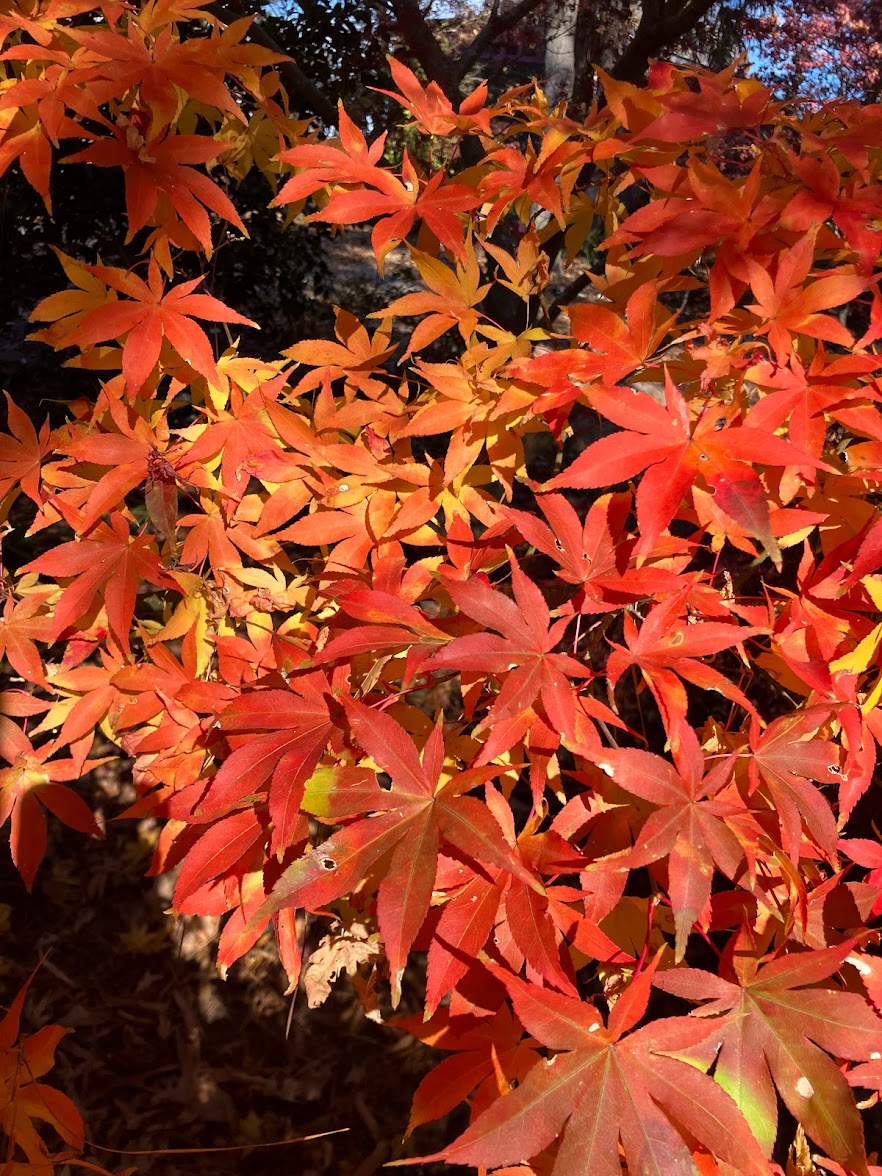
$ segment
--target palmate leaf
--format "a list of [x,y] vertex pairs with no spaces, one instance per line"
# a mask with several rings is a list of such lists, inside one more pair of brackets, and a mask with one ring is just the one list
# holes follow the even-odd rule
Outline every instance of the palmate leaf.
[[76,781],[96,766],[105,763],[107,759],[85,760],[85,749],[74,758],[51,759],[57,745],[53,742],[34,748],[26,735],[20,732],[13,741],[4,741],[0,762],[7,761],[10,766],[0,769],[0,827],[10,820],[10,847],[12,860],[29,891],[45,852],[47,841],[47,825],[44,807],[66,825],[81,832],[98,836],[104,835],[91,810],[81,796],[61,781]]
[[812,707],[776,719],[754,740],[749,768],[753,787],[758,787],[767,793],[780,825],[782,845],[794,862],[798,861],[803,840],[802,825],[828,857],[835,852],[837,841],[836,821],[828,802],[812,782],[837,783],[841,780],[838,759],[838,748],[825,739],[812,738],[830,717],[824,707]]
[[424,348],[451,328],[458,327],[464,342],[468,343],[472,334],[477,330],[482,316],[477,309],[490,288],[490,283],[480,284],[480,269],[474,252],[468,254],[463,264],[457,266],[455,271],[439,260],[412,248],[412,255],[425,284],[432,291],[406,294],[395,300],[382,310],[371,313],[370,317],[383,319],[389,315],[406,316],[427,315],[415,328],[403,358],[407,359],[414,352]]
[[347,616],[355,622],[351,627],[335,633],[314,660],[314,664],[321,665],[337,660],[350,660],[359,655],[404,647],[408,650],[407,680],[412,679],[419,666],[435,650],[447,640],[447,635],[429,620],[422,610],[393,593],[364,588],[356,588],[342,593],[339,599],[340,612],[338,619]]
[[378,866],[382,875],[378,899],[378,921],[390,965],[393,1005],[397,1007],[407,956],[429,910],[441,841],[479,868],[490,866],[504,870],[541,892],[541,885],[506,843],[498,826],[482,802],[460,793],[499,774],[499,768],[475,768],[454,775],[447,783],[440,785],[444,754],[443,729],[436,725],[420,756],[410,736],[389,716],[347,698],[346,713],[354,735],[373,761],[391,777],[391,788],[383,789],[375,779],[348,781],[355,787],[335,786],[333,777],[319,780],[316,788],[306,788],[302,809],[328,823],[355,819],[288,868],[255,918],[261,918],[289,906],[320,907],[349,892],[371,870]]
[[[174,463],[179,455],[174,446],[168,446],[165,416],[161,417],[152,427],[136,415],[119,412],[114,416],[115,431],[87,431],[58,446],[77,463],[106,467],[107,471],[94,484],[83,512],[80,529],[85,533],[106,513],[119,507],[129,492],[145,482],[148,507],[152,518],[151,495],[157,499],[154,506],[166,505],[167,531],[172,531],[176,518],[177,494],[177,475]],[[164,504],[159,501],[164,495],[158,492],[161,487],[167,487],[167,500]]]
[[238,499],[243,494],[251,475],[245,467],[260,454],[268,461],[281,451],[278,440],[267,418],[265,397],[261,388],[246,397],[235,413],[227,411],[218,412],[207,424],[192,426],[186,431],[188,440],[187,471],[196,471],[201,464],[209,465],[219,454],[221,479],[226,493]]
[[684,680],[704,690],[716,691],[755,715],[755,708],[741,690],[722,673],[699,659],[716,654],[760,633],[760,629],[714,621],[693,621],[686,613],[688,589],[652,607],[638,629],[630,615],[624,615],[625,647],[610,642],[613,649],[607,664],[607,675],[610,686],[614,688],[625,671],[632,666],[637,667],[653,693],[667,731],[673,736],[685,721],[688,703]]
[[428,949],[425,1008],[428,1016],[434,1014],[444,998],[452,992],[474,964],[479,954],[486,946],[494,926],[504,894],[504,879],[501,874],[492,885],[482,874],[474,874],[456,895],[445,903]]
[[[296,689],[253,691],[240,696],[220,713],[219,723],[235,746],[207,785],[202,780],[175,794],[172,813],[194,823],[214,821],[253,798],[266,795],[272,823],[271,850],[279,853],[289,846],[300,818],[305,782],[313,775],[334,729],[323,688],[328,684],[319,674],[311,678],[301,678],[292,684]],[[368,772],[338,768],[334,770],[337,787],[368,778]]]
[[584,386],[596,383],[609,389],[649,364],[650,358],[660,345],[674,320],[663,314],[663,321],[658,322],[658,283],[649,281],[639,285],[631,296],[624,311],[596,303],[576,304],[567,309],[573,339],[589,346],[551,351],[513,365],[513,374],[528,383],[548,388],[543,402],[546,406],[564,404],[581,396]]
[[184,901],[206,883],[223,875],[242,860],[264,836],[263,827],[252,809],[244,809],[222,818],[207,829],[187,852],[175,885],[173,905],[176,910],[181,910]]
[[[829,363],[824,345],[820,343],[810,363],[803,365],[795,354],[783,368],[770,360],[755,364],[750,370],[751,377],[762,392],[762,397],[751,408],[746,418],[749,426],[775,430],[787,423],[789,439],[799,448],[817,458],[822,456],[828,424],[827,413],[835,419],[841,414],[846,422],[851,404],[864,400],[878,402],[876,389],[867,384],[854,385],[858,379],[878,370],[879,357],[857,353],[831,356]],[[855,582],[863,574],[859,570]]]
[[124,651],[128,653],[130,630],[139,586],[143,580],[162,588],[180,589],[177,580],[161,566],[152,535],[131,536],[128,522],[117,512],[112,512],[109,525],[101,523],[85,539],[62,544],[34,560],[24,569],[53,577],[72,578],[56,606],[53,621],[52,638],[56,639],[68,627],[76,624],[100,602],[104,605],[111,630]]
[[714,866],[734,881],[744,861],[746,849],[760,837],[760,828],[748,811],[736,787],[730,785],[731,761],[717,761],[705,775],[705,758],[693,729],[683,724],[672,739],[675,767],[659,756],[633,749],[606,749],[599,765],[620,787],[658,806],[645,822],[631,851],[621,856],[621,866],[631,869],[666,858],[676,931],[676,958],[679,963],[685,955],[689,935],[694,922],[707,927]]
[[103,341],[118,339],[124,336],[122,368],[128,392],[132,397],[143,387],[160,357],[164,338],[184,362],[209,381],[218,380],[215,359],[207,334],[193,319],[253,326],[257,325],[208,294],[194,292],[204,279],[200,278],[181,283],[166,290],[156,258],[151,256],[147,282],[130,271],[102,265],[83,267],[113,290],[127,296],[125,300],[108,301],[85,314],[61,342],[62,346],[75,345],[85,350]]
[[52,634],[52,619],[46,613],[46,600],[48,594],[38,593],[16,601],[11,594],[7,597],[0,620],[0,658],[5,658],[16,672],[27,681],[41,684],[45,681],[43,665],[36,643],[49,644]]
[[[510,967],[517,971],[526,963],[528,977],[556,990],[576,996],[573,965],[564,941],[577,944],[582,951],[604,961],[619,956],[618,947],[581,913],[581,890],[546,883],[544,895],[508,873],[487,866],[477,875],[460,864],[450,879],[439,870],[435,890],[450,889],[428,947],[425,1005],[427,1013],[434,1013],[445,996],[454,991],[470,970],[493,932],[493,941]],[[525,866],[540,877],[576,873],[587,861],[554,831],[536,832],[541,819],[534,815],[516,837],[513,816],[501,793],[487,783],[484,795],[506,838]]]
[[165,196],[172,210],[171,222],[177,214],[209,257],[212,251],[211,224],[207,209],[227,220],[247,237],[247,231],[228,197],[208,176],[190,165],[209,163],[229,149],[224,142],[200,135],[170,134],[164,138],[147,142],[115,130],[113,135],[99,138],[83,151],[68,157],[64,162],[86,162],[101,167],[119,167],[124,170],[129,231],[129,240],[155,216],[160,198]]
[[127,25],[125,38],[111,29],[84,27],[66,29],[66,34],[88,51],[94,61],[93,72],[107,81],[120,96],[134,86],[139,86],[141,98],[151,111],[152,133],[156,134],[174,121],[182,92],[243,122],[245,118],[233,95],[225,84],[225,73],[244,77],[249,69],[281,60],[279,56],[255,44],[241,43],[250,22],[245,20],[232,23],[222,33],[213,28],[211,36],[194,38],[173,37],[168,28],[160,30],[157,36],[148,38],[148,30],[136,21]]
[[718,1083],[732,1096],[768,1155],[774,1143],[777,1129],[776,1090],[792,1115],[801,1123],[807,1134],[833,1158],[857,1173],[867,1173],[861,1119],[846,1079],[830,1056],[863,1062],[882,1052],[882,1021],[863,997],[832,986],[818,986],[840,968],[853,950],[853,940],[829,949],[783,955],[757,969],[755,943],[743,932],[732,939],[721,976],[697,969],[667,971],[656,975],[653,983],[664,991],[691,1001],[710,1000],[692,1015],[707,1020],[719,1049],[714,1074]]
[[700,418],[693,427],[689,406],[666,370],[665,404],[634,388],[625,396],[620,389],[591,389],[590,403],[599,413],[625,430],[591,443],[566,470],[546,483],[545,489],[606,487],[624,482],[643,472],[636,498],[640,537],[635,554],[649,554],[679,509],[684,494],[700,478],[714,494],[715,504],[748,534],[759,540],[768,556],[780,569],[782,556],[769,522],[769,496],[753,465],[817,467],[821,464],[772,432],[730,423],[730,409]]
[[454,257],[462,257],[464,252],[465,218],[462,214],[470,212],[480,205],[481,197],[476,191],[461,184],[446,182],[444,173],[438,171],[426,184],[421,179],[404,151],[401,181],[385,172],[375,172],[382,180],[382,189],[376,193],[363,190],[334,193],[325,207],[308,220],[336,224],[357,224],[380,216],[372,231],[372,242],[380,275],[386,255],[405,239],[419,217]]
[[562,1136],[551,1176],[621,1176],[620,1141],[629,1171],[642,1176],[669,1176],[672,1172],[697,1173],[685,1131],[744,1176],[760,1176],[771,1170],[734,1101],[707,1074],[670,1054],[702,1042],[712,1030],[683,1016],[660,1020],[633,1031],[646,1010],[653,970],[652,965],[619,997],[605,1028],[597,1010],[589,1003],[530,985],[494,965],[488,965],[508,990],[517,1017],[531,1036],[555,1052],[532,1068],[518,1088],[495,1101],[456,1142],[431,1159],[488,1168],[528,1160]]
[[9,1158],[19,1147],[26,1157],[28,1164],[13,1164],[10,1158],[4,1165],[4,1171],[17,1172],[49,1173],[55,1170],[48,1148],[37,1128],[36,1123],[48,1124],[69,1147],[82,1148],[84,1127],[82,1117],[73,1102],[59,1090],[38,1081],[54,1068],[56,1050],[61,1040],[72,1030],[56,1024],[45,1025],[30,1036],[22,1036],[20,1026],[24,1003],[35,973],[32,973],[12,1002],[0,1023],[0,1078],[3,1088],[3,1098],[0,1104],[0,1129],[5,1137],[4,1150]]
[[389,56],[388,63],[398,92],[383,90],[377,91],[387,95],[407,109],[423,130],[432,135],[449,136],[456,132],[471,133],[478,130],[490,133],[490,112],[484,109],[487,98],[487,86],[483,82],[461,102],[458,113],[454,112],[450,101],[436,82],[431,82],[424,88],[412,71],[400,62]]
[[508,1083],[521,1082],[532,1067],[540,1061],[535,1042],[525,1034],[507,1004],[503,1003],[493,1017],[451,1016],[448,1009],[439,1009],[427,1022],[418,1016],[400,1019],[396,1024],[427,1045],[451,1053],[421,1081],[414,1095],[407,1135],[420,1125],[446,1115],[475,1090],[472,1107],[490,1103]]
[[48,421],[43,424],[38,435],[29,416],[16,406],[6,392],[8,433],[0,433],[0,497],[5,497],[11,489],[18,487],[37,504],[40,500],[39,491],[42,461],[52,452]]
[[747,305],[747,309],[755,313],[761,322],[757,334],[768,334],[769,342],[779,363],[783,364],[792,350],[792,335],[799,333],[849,348],[853,346],[853,336],[837,319],[822,312],[851,302],[870,285],[869,279],[857,274],[837,272],[820,277],[807,286],[802,285],[811,271],[815,250],[815,229],[806,234],[793,246],[780,253],[773,278],[767,260],[761,266],[757,260],[749,259],[747,266],[756,302]]
[[630,590],[639,597],[641,585],[635,588],[621,576],[627,565],[627,553],[622,534],[630,505],[630,495],[605,495],[593,503],[583,520],[561,494],[546,494],[537,499],[548,525],[531,513],[504,507],[505,517],[515,526],[524,540],[557,563],[556,575],[564,582],[576,585],[580,589],[564,611],[602,612],[618,609]]
[[508,675],[485,723],[513,718],[529,708],[540,698],[547,714],[559,731],[571,732],[575,721],[574,690],[567,678],[590,678],[591,672],[574,657],[554,651],[570,620],[564,617],[552,625],[547,604],[540,590],[512,560],[512,581],[514,600],[491,588],[478,577],[464,581],[452,574],[443,574],[444,586],[459,609],[467,616],[499,634],[481,632],[456,638],[424,665],[426,669],[448,668]]
[[344,378],[369,396],[381,393],[386,385],[378,377],[384,375],[383,364],[394,354],[397,345],[390,345],[391,335],[389,322],[381,322],[372,337],[354,315],[340,308],[336,308],[335,332],[339,342],[323,339],[304,340],[285,350],[282,354],[297,363],[307,367],[295,386],[295,391],[300,394],[323,385],[326,379],[333,381]]

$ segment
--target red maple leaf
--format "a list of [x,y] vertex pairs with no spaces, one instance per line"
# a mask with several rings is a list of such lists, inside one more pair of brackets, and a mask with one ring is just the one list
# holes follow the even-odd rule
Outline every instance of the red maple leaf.
[[55,742],[49,742],[35,749],[23,734],[14,749],[4,745],[4,758],[8,758],[10,767],[0,770],[0,826],[10,819],[11,825],[10,843],[12,859],[29,891],[46,850],[47,826],[42,805],[72,829],[101,837],[102,831],[89,807],[79,795],[60,781],[78,780],[94,767],[106,762],[109,757],[98,760],[85,760],[85,753],[66,759],[50,759],[56,748]]
[[681,587],[683,581],[672,571],[651,566],[635,568],[628,559],[635,543],[623,533],[631,504],[631,496],[627,494],[604,495],[590,505],[583,521],[563,496],[558,494],[543,494],[536,499],[548,525],[529,512],[503,507],[504,516],[516,526],[524,540],[559,564],[555,574],[564,582],[580,586],[575,596],[557,611],[563,614],[574,612],[590,613],[616,611],[626,602],[669,589],[673,591]]
[[[217,720],[233,749],[226,757],[215,775],[207,782],[201,780],[174,795],[172,815],[196,823],[212,821],[267,794],[269,814],[273,824],[270,852],[281,852],[288,847],[300,817],[304,787],[319,763],[334,729],[326,698],[327,682],[319,675],[297,679],[290,690],[262,690],[246,692],[221,711]],[[350,768],[332,773],[336,787],[367,776]]]
[[488,965],[508,990],[517,1017],[531,1036],[554,1052],[542,1063],[533,1067],[519,1087],[496,1100],[458,1140],[432,1159],[489,1168],[521,1162],[538,1154],[560,1134],[561,1141],[551,1176],[591,1172],[612,1176],[620,1170],[619,1141],[630,1172],[693,1170],[692,1146],[683,1133],[702,1144],[744,1176],[766,1176],[771,1170],[734,1102],[714,1080],[676,1055],[705,1039],[713,1029],[682,1017],[666,1018],[634,1030],[646,1010],[653,970],[650,966],[618,997],[605,1028],[597,1010],[590,1003],[532,986],[492,965]]
[[705,758],[693,729],[684,723],[672,738],[673,765],[656,755],[633,749],[606,749],[599,765],[620,787],[658,806],[643,824],[631,850],[610,860],[630,870],[666,858],[669,890],[673,908],[676,931],[675,957],[678,963],[685,955],[688,938],[694,924],[708,928],[714,866],[734,882],[742,871],[746,852],[752,861],[760,829],[731,780],[732,764],[728,758],[715,763],[705,775]]
[[682,615],[689,593],[688,589],[651,608],[639,629],[629,614],[625,614],[623,622],[626,648],[611,642],[613,649],[607,664],[608,682],[612,690],[629,666],[636,666],[653,692],[668,733],[674,734],[685,721],[688,702],[682,678],[704,690],[716,690],[752,714],[756,713],[754,707],[739,688],[715,668],[697,660],[739,644],[763,630],[715,621],[692,621]]
[[565,407],[580,397],[587,386],[598,384],[611,388],[650,365],[650,359],[664,339],[673,320],[669,315],[658,315],[658,284],[650,281],[639,285],[630,297],[624,311],[598,303],[577,304],[568,308],[572,339],[587,345],[581,348],[564,348],[512,363],[510,373],[516,380],[539,385],[547,390],[536,402],[532,412],[538,415]]
[[770,805],[779,822],[783,847],[795,862],[799,860],[803,843],[802,828],[803,824],[823,853],[830,857],[835,853],[838,837],[835,818],[828,802],[812,782],[841,783],[838,748],[827,739],[813,738],[830,717],[825,707],[811,707],[777,718],[752,740],[752,754],[749,764],[752,786],[768,794]]
[[781,554],[769,522],[769,496],[753,465],[815,465],[819,463],[770,431],[730,424],[731,410],[703,413],[693,427],[689,406],[666,372],[665,404],[634,388],[628,392],[592,389],[589,397],[592,407],[624,430],[590,444],[563,473],[546,482],[545,489],[606,487],[629,480],[645,469],[635,496],[640,536],[635,555],[650,555],[661,533],[677,512],[688,489],[700,478],[713,491],[715,506],[733,519],[747,534],[759,539],[770,558],[780,567]]
[[226,491],[236,498],[241,498],[252,474],[246,464],[264,455],[270,462],[281,450],[278,439],[267,418],[265,397],[262,389],[258,389],[247,396],[239,406],[228,411],[218,411],[207,424],[192,426],[182,431],[187,440],[185,459],[181,463],[182,470],[189,474],[201,464],[209,462],[221,454],[221,477]]
[[[372,231],[371,240],[380,274],[387,254],[405,239],[419,218],[453,257],[463,257],[467,221],[464,215],[480,206],[483,196],[473,188],[450,181],[444,171],[438,171],[427,180],[420,177],[405,150],[401,166],[401,179],[377,167],[362,176],[360,185],[349,192],[333,188],[329,201],[307,220],[335,224],[357,224],[380,217]],[[327,166],[319,172],[327,184],[336,184],[352,178],[351,168],[345,165],[339,172]],[[279,204],[295,200],[305,185],[294,180],[284,187],[274,203]],[[308,172],[313,184],[317,178],[316,170]],[[364,184],[372,186],[375,191],[365,190]]]
[[441,1062],[422,1080],[414,1095],[406,1137],[420,1125],[443,1117],[474,1092],[471,1104],[473,1117],[505,1092],[510,1084],[519,1084],[541,1059],[535,1041],[524,1035],[522,1027],[504,1003],[490,1019],[467,1016],[451,1016],[448,1009],[440,1009],[426,1022],[420,1017],[401,1018],[394,1024],[432,1048],[450,1051],[452,1055]]
[[3,608],[3,615],[0,621],[0,657],[5,657],[13,669],[27,681],[41,684],[45,683],[43,663],[37,648],[37,643],[48,644],[52,641],[53,621],[45,610],[47,595],[38,591],[16,601],[12,595],[8,596]]
[[532,706],[539,698],[556,729],[563,732],[572,731],[575,720],[574,689],[567,678],[583,679],[591,676],[591,671],[573,657],[555,651],[570,621],[567,616],[551,624],[547,603],[538,587],[528,579],[512,559],[511,563],[514,600],[493,589],[479,576],[464,581],[451,571],[441,568],[439,573],[445,588],[456,606],[467,616],[494,633],[481,632],[454,638],[425,665],[426,670],[444,668],[506,676],[501,689],[483,723],[484,727],[518,715]]
[[853,941],[828,949],[782,955],[760,967],[752,937],[743,932],[732,938],[717,975],[697,969],[671,970],[656,975],[654,983],[663,990],[691,1001],[710,1001],[692,1015],[705,1021],[714,1042],[716,1081],[730,1093],[768,1156],[775,1142],[777,1126],[777,1092],[792,1115],[802,1124],[807,1134],[834,1159],[844,1162],[854,1172],[866,1172],[861,1120],[845,1078],[831,1056],[866,1062],[882,1049],[882,1021],[863,997],[823,982],[840,968],[853,949]]
[[879,889],[879,895],[873,905],[870,917],[877,917],[882,911],[882,843],[866,838],[840,839],[838,846],[839,850],[854,863],[869,870],[864,881],[868,884]]
[[191,899],[205,885],[224,875],[234,877],[239,873],[253,872],[263,861],[263,845],[266,836],[265,823],[251,807],[221,818],[210,825],[206,831],[200,834],[197,826],[188,827],[182,847],[186,849],[175,885],[173,903],[175,910],[186,911],[186,900]]
[[[428,949],[426,988],[426,1010],[431,1014],[473,969],[476,958],[487,946],[492,933],[494,955],[501,955],[513,970],[519,971],[526,962],[528,978],[575,996],[574,969],[565,943],[572,943],[592,958],[607,960],[621,957],[618,947],[581,914],[582,892],[570,886],[545,884],[543,894],[509,873],[485,866],[481,874],[456,861],[444,873],[440,868],[435,887],[448,893]],[[501,794],[489,782],[484,789],[487,804],[501,828],[506,840],[529,871],[536,876],[574,873],[586,865],[586,859],[555,831],[537,832],[542,819],[535,811],[516,837],[512,812]],[[486,873],[494,879],[488,884]]]
[[349,892],[355,880],[379,863],[383,863],[378,902],[378,922],[391,968],[393,1005],[397,1006],[406,958],[429,910],[441,839],[473,864],[495,866],[522,878],[529,886],[542,889],[505,842],[497,824],[479,800],[461,794],[499,771],[494,768],[479,768],[457,773],[442,784],[444,747],[442,726],[435,725],[420,757],[411,738],[390,716],[349,699],[345,701],[347,716],[355,737],[376,764],[391,777],[391,786],[384,790],[376,780],[347,787],[348,780],[326,790],[307,790],[302,808],[328,823],[355,819],[287,869],[258,916],[263,917],[285,907],[297,905],[317,908]]

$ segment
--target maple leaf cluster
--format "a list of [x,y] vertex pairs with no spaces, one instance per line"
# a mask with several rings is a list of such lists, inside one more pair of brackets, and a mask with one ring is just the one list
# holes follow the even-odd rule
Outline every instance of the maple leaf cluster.
[[[50,1024],[25,1037],[21,1032],[22,1012],[33,977],[33,973],[19,991],[0,1022],[0,1139],[4,1152],[4,1172],[11,1176],[52,1176],[60,1163],[87,1170],[102,1176],[113,1176],[104,1169],[77,1158],[84,1142],[82,1117],[71,1099],[62,1092],[41,1081],[54,1067],[56,1050],[63,1039],[71,1030],[60,1025]],[[41,1134],[39,1124],[47,1125],[66,1146],[61,1152],[51,1152]],[[128,1168],[118,1176],[133,1176],[135,1168]]]
[[[84,834],[100,832],[77,784],[95,764],[96,736],[133,756],[137,814],[162,821],[150,873],[175,870],[174,910],[225,919],[216,954],[223,973],[269,932],[294,990],[309,919],[331,916],[345,950],[326,942],[329,971],[350,970],[367,1007],[398,1006],[412,951],[426,952],[424,1015],[397,1024],[450,1054],[416,1091],[410,1131],[469,1100],[471,1126],[435,1158],[478,1168],[570,1176],[586,1172],[779,1171],[788,1110],[831,1170],[868,1174],[862,1111],[880,1104],[882,847],[875,834],[877,745],[882,741],[882,514],[880,145],[877,110],[846,102],[794,113],[755,80],[657,64],[645,89],[604,78],[605,104],[579,122],[526,86],[492,101],[482,86],[458,108],[395,61],[397,96],[417,136],[448,141],[430,169],[365,137],[341,109],[334,138],[290,119],[272,55],[185,0],[153,0],[139,8],[22,0],[0,19],[0,171],[16,163],[49,205],[53,156],[62,139],[76,141],[63,166],[123,168],[131,243],[142,251],[130,269],[59,255],[70,286],[35,307],[36,337],[102,377],[92,402],[76,402],[60,428],[39,427],[11,402],[0,449],[3,514],[46,548],[6,579],[0,642],[17,681],[0,699],[0,812],[22,880],[31,887],[46,848],[47,813]],[[225,187],[255,164],[265,171],[279,207],[338,226],[368,223],[379,268],[393,249],[408,249],[423,284],[374,314],[371,328],[338,309],[335,340],[308,340],[267,362],[200,326],[246,321],[180,272],[243,224]],[[598,260],[562,312],[548,287],[554,261],[576,266],[589,238]]]

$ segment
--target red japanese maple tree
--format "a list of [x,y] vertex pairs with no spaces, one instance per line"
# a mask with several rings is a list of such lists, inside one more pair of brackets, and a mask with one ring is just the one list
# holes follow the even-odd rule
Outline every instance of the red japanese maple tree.
[[[162,822],[151,873],[176,870],[175,911],[225,917],[217,961],[223,972],[269,932],[294,990],[303,969],[303,935],[316,919],[384,946],[364,956],[395,1010],[413,950],[427,951],[425,1015],[395,1023],[451,1054],[417,1090],[410,1130],[468,1100],[472,1125],[435,1158],[506,1173],[780,1172],[797,1121],[826,1170],[869,1174],[863,1115],[882,1091],[882,985],[878,950],[882,887],[875,748],[882,739],[882,637],[880,149],[878,109],[845,102],[795,114],[755,80],[658,64],[644,89],[604,78],[605,104],[577,122],[529,86],[492,99],[482,86],[457,109],[394,61],[397,98],[431,165],[361,132],[341,109],[334,137],[291,118],[272,54],[189,0],[110,3],[15,0],[0,11],[0,171],[16,163],[49,207],[53,166],[123,169],[132,267],[60,255],[70,285],[34,307],[35,337],[96,374],[95,395],[52,431],[10,403],[0,454],[4,519],[45,541],[43,553],[6,575],[0,641],[17,680],[2,696],[0,810],[24,884],[32,885],[45,849],[46,813],[85,834],[98,829],[75,783],[89,771],[96,731],[133,758],[138,813]],[[210,325],[248,323],[207,291],[193,264],[246,224],[236,211],[234,181],[259,167],[287,214],[343,226],[368,222],[379,269],[393,249],[409,250],[424,287],[392,300],[370,329],[341,308],[336,339],[300,342],[276,360],[252,358]],[[558,260],[587,274],[562,298],[550,283]],[[635,187],[643,196],[630,214],[621,197]]]

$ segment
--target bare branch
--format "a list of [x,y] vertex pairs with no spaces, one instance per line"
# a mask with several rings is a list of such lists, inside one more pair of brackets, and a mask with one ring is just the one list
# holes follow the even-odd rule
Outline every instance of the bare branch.
[[456,63],[445,53],[435,36],[416,0],[392,0],[391,4],[397,23],[397,30],[425,72],[428,79],[437,83],[450,101],[458,105],[463,97],[459,84],[461,76]]
[[541,4],[544,0],[519,0],[513,6],[500,13],[498,3],[494,4],[487,22],[471,42],[460,55],[457,62],[460,79],[491,43],[495,39],[519,23]]
[[669,47],[697,25],[718,0],[689,0],[685,4],[678,0],[644,0],[640,22],[630,43],[611,72],[613,78],[638,84],[644,80],[649,61],[662,49]]
[[591,284],[591,275],[585,271],[568,284],[548,310],[548,321],[551,325],[567,305]]
[[[284,79],[290,97],[316,115],[329,127],[337,124],[337,111],[334,105],[328,98],[303,72],[261,24],[253,21],[246,36],[253,42],[286,58],[276,66]],[[228,23],[251,14],[239,0],[228,0],[215,6],[215,10],[222,20]]]

